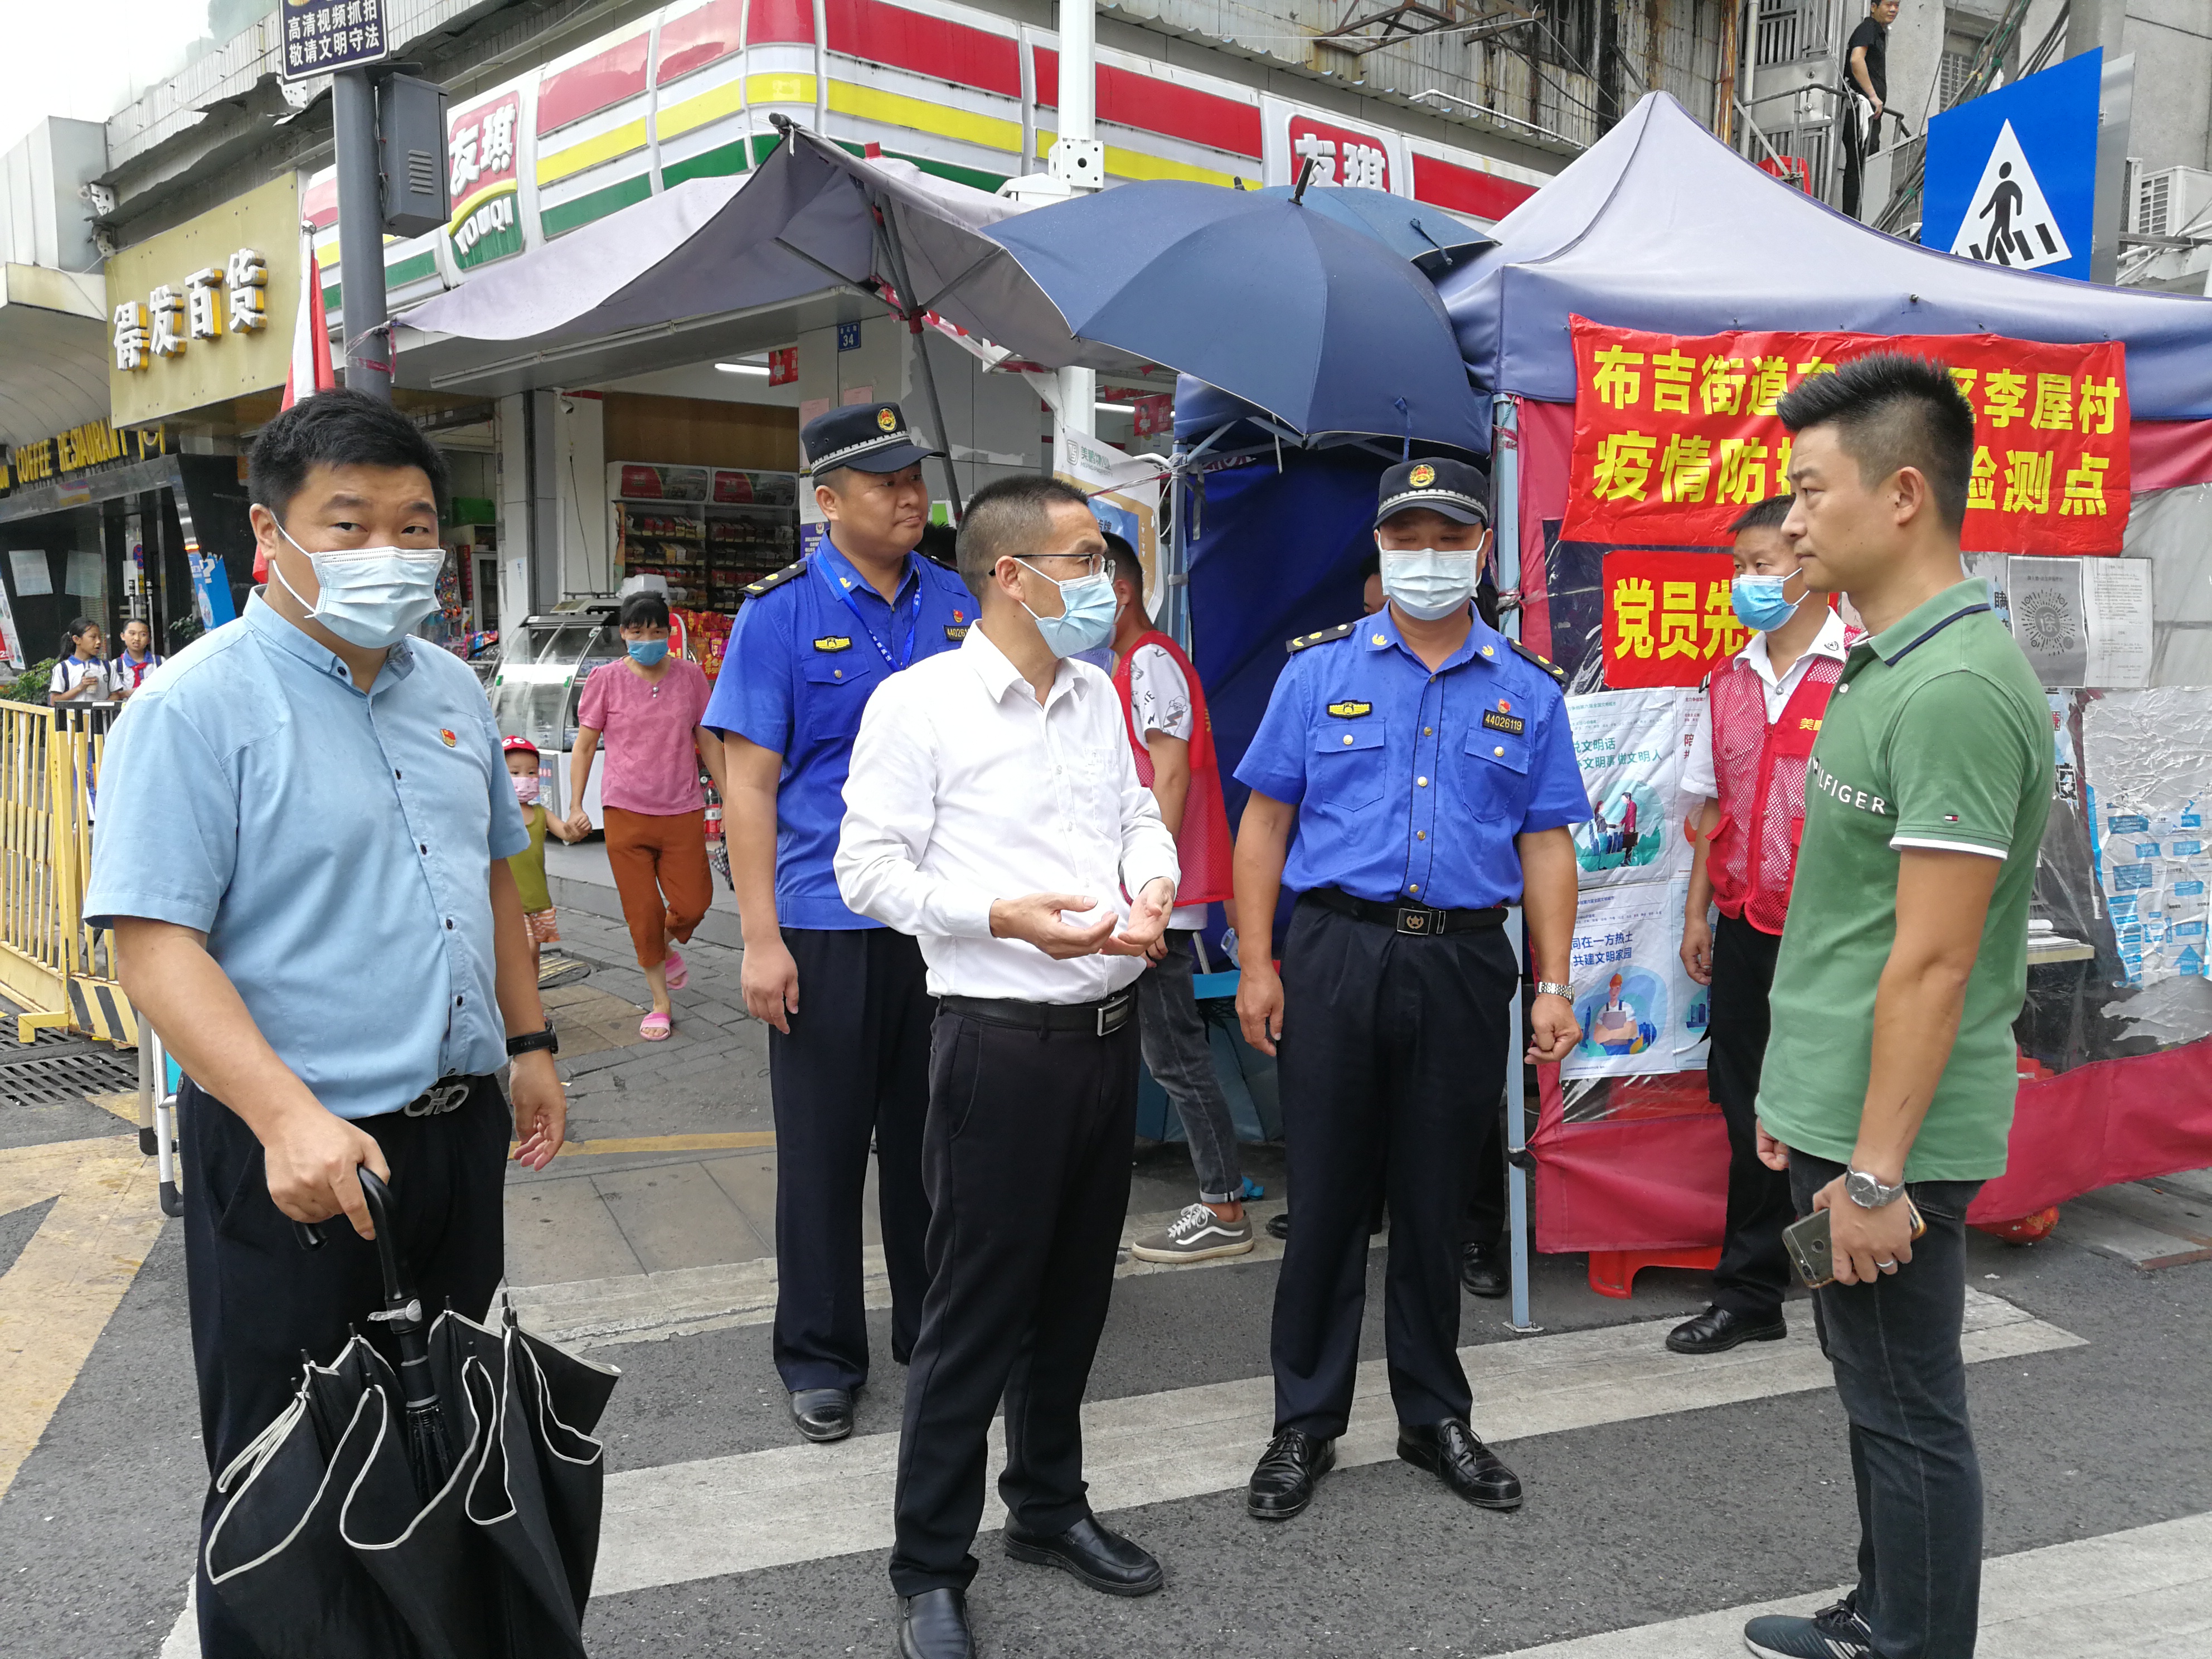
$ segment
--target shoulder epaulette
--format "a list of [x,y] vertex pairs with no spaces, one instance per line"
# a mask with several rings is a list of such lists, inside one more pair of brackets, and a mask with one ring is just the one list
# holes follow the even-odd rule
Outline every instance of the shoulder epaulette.
[[1352,634],[1359,625],[1356,623],[1346,623],[1337,626],[1293,638],[1286,643],[1286,653],[1295,653],[1308,647],[1343,639]]
[[748,599],[757,598],[795,579],[807,569],[807,561],[803,558],[749,585],[743,589],[743,595]]
[[1513,650],[1521,656],[1536,665],[1553,679],[1565,691],[1569,676],[1565,669],[1516,640],[1508,641]]

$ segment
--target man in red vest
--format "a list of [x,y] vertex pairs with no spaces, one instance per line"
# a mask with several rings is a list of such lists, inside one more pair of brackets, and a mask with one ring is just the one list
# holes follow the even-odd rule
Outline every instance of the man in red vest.
[[[1749,643],[1710,677],[1707,711],[1696,732],[1681,787],[1702,801],[1680,956],[1692,979],[1711,987],[1709,1092],[1726,1119],[1731,1152],[1724,1240],[1710,1308],[1671,1332],[1666,1346],[1677,1353],[1711,1353],[1787,1334],[1781,1304],[1790,1276],[1781,1232],[1796,1217],[1787,1171],[1770,1169],[1757,1157],[1755,1105],[1770,1027],[1769,997],[1802,830],[1807,763],[1827,702],[1858,633],[1803,586],[1796,555],[1780,531],[1792,502],[1786,495],[1754,504],[1735,523],[1735,611],[1753,634]],[[1718,927],[1708,926],[1709,906],[1719,908]]]
[[1241,1202],[1243,1185],[1235,1127],[1212,1060],[1206,1029],[1193,997],[1193,939],[1206,921],[1207,904],[1231,897],[1231,844],[1203,689],[1185,653],[1152,625],[1143,600],[1144,572],[1135,550],[1124,538],[1108,532],[1106,538],[1118,608],[1113,641],[1114,673],[1139,780],[1152,790],[1163,821],[1176,840],[1183,876],[1159,957],[1138,981],[1141,1048],[1146,1065],[1176,1108],[1185,1128],[1200,1196],[1164,1230],[1133,1240],[1132,1252],[1139,1261],[1184,1262],[1247,1254],[1254,1248],[1253,1229]]

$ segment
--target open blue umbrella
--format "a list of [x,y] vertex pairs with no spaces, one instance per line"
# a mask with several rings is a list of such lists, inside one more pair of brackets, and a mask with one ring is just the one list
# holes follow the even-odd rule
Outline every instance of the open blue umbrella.
[[[1365,186],[1322,186],[1307,188],[1301,198],[1305,206],[1352,228],[1371,235],[1434,279],[1483,249],[1495,246],[1495,239],[1471,228],[1451,214],[1390,192]],[[1298,195],[1297,185],[1275,185],[1253,193],[1291,200]]]
[[1304,434],[1361,433],[1487,449],[1487,406],[1471,391],[1445,312],[1429,279],[1373,234],[1349,228],[1329,214],[1272,191],[1239,191],[1183,181],[1141,181],[1043,208],[983,228],[1057,309],[1071,337],[1178,368],[1249,402]]

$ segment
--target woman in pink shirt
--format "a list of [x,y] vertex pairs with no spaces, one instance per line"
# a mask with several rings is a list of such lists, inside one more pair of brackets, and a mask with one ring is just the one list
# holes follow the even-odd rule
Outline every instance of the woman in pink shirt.
[[665,1040],[672,1030],[671,990],[683,988],[689,975],[672,941],[687,941],[711,904],[712,880],[706,853],[699,766],[702,761],[718,791],[726,793],[721,740],[700,724],[710,696],[708,683],[698,665],[669,655],[670,618],[665,598],[659,592],[641,592],[623,600],[618,625],[629,657],[591,673],[580,701],[580,729],[573,756],[570,830],[579,837],[592,829],[582,804],[596,750],[605,734],[607,753],[602,799],[609,861],[641,965],[651,990],[653,1007],[641,1022],[641,1035],[649,1041]]

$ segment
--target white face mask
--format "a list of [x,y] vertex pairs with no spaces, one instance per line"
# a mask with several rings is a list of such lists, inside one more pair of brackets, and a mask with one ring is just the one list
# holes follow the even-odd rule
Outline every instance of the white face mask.
[[1468,605],[1477,589],[1480,555],[1476,550],[1381,550],[1379,559],[1382,584],[1386,598],[1410,616],[1423,621],[1440,621]]
[[308,618],[319,622],[341,638],[366,650],[389,647],[437,607],[436,583],[447,557],[443,547],[416,550],[386,547],[309,552],[279,526],[279,532],[292,547],[309,558],[319,586],[319,599],[312,606],[293,588],[272,559],[269,571],[306,609]]

